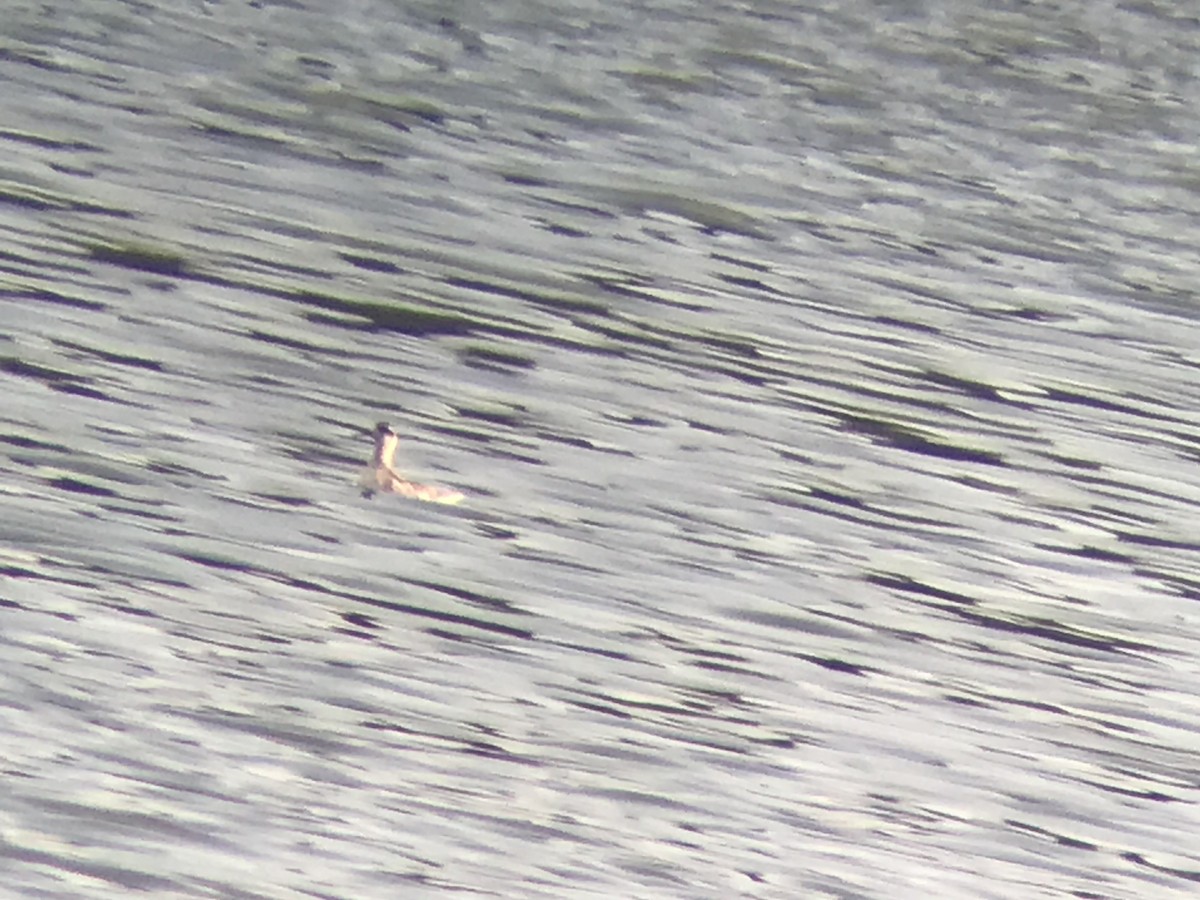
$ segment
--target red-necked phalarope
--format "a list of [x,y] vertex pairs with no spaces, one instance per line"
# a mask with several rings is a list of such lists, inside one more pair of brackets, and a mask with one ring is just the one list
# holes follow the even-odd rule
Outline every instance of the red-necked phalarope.
[[379,422],[374,429],[375,446],[371,462],[358,481],[365,497],[371,497],[375,491],[394,493],[407,497],[435,503],[455,504],[464,500],[464,495],[457,490],[436,486],[414,483],[400,477],[393,468],[393,459],[398,443],[398,436],[386,422]]

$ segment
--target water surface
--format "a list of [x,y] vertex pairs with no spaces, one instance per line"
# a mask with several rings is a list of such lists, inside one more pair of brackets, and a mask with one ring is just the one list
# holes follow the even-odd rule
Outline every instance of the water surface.
[[[495,3],[479,9],[385,2],[138,5],[95,0],[17,8],[0,28],[0,549],[0,676],[7,784],[0,847],[12,896],[383,897],[1185,897],[1197,886],[1197,647],[1200,357],[1197,318],[1197,22],[1166,6],[1073,3],[981,11],[967,5]],[[377,419],[398,428],[406,473],[469,494],[459,509],[359,496],[353,484]]]

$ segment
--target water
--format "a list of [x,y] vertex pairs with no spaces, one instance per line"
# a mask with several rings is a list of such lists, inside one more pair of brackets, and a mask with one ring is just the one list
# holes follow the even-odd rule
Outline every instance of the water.
[[[10,7],[0,28],[0,491],[0,670],[7,792],[0,808],[0,895],[242,897],[1143,897],[1192,896],[1197,882],[1197,645],[1200,358],[1195,293],[1198,22],[1165,5],[1071,4],[979,10],[968,5],[491,4],[484,9],[384,2],[139,5],[92,0]],[[352,486],[379,418],[399,428],[405,472],[468,493],[459,509],[360,497]]]

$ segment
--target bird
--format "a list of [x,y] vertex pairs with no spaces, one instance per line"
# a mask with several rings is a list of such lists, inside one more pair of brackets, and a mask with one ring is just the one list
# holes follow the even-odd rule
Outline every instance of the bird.
[[395,494],[428,502],[447,504],[457,504],[465,498],[462,492],[450,488],[416,483],[403,478],[393,469],[393,460],[398,443],[398,436],[387,422],[378,422],[374,430],[375,445],[371,461],[358,480],[364,497],[371,498],[376,491]]

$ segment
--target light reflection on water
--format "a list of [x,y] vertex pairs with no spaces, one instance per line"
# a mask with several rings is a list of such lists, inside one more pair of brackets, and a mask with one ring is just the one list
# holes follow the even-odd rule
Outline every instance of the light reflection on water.
[[[1197,137],[1170,60],[1192,59],[1194,35],[1151,13],[1119,13],[1109,25],[1011,15],[879,17],[866,7],[740,14],[578,8],[576,17],[505,4],[460,20],[386,5],[144,11],[99,3],[61,15],[48,8],[14,14],[3,49],[0,301],[4,723],[12,790],[1,847],[19,893],[385,896],[471,891],[503,896],[843,896],[1185,895],[1200,873],[1189,827],[1194,740],[1197,457],[1194,197],[1179,188],[1179,149]],[[402,428],[401,457],[415,479],[460,487],[472,499],[454,510],[357,495],[353,482],[380,417]],[[1136,67],[1079,39],[1099,27],[1110,41],[1169,48],[1159,68]]]

